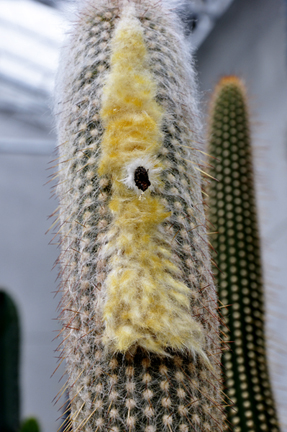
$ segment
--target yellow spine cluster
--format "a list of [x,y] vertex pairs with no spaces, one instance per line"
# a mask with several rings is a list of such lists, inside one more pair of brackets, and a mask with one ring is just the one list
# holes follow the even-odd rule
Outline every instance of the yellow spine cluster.
[[[108,242],[103,252],[109,259],[109,272],[105,282],[106,298],[103,313],[105,328],[103,341],[107,348],[113,351],[125,352],[138,346],[153,352],[164,354],[166,349],[187,350],[204,355],[203,350],[204,340],[201,327],[191,316],[191,291],[180,279],[180,270],[172,261],[172,252],[162,233],[161,226],[169,215],[160,201],[160,170],[164,168],[157,157],[162,144],[161,122],[163,111],[156,101],[156,87],[155,82],[149,70],[149,60],[140,22],[130,14],[120,22],[112,41],[111,71],[106,80],[102,102],[101,116],[105,129],[101,147],[102,152],[98,170],[99,175],[108,175],[112,181],[112,193],[109,206],[114,218],[108,234]],[[140,196],[125,180],[128,168],[138,161],[148,161],[150,171],[156,173],[144,195]]]

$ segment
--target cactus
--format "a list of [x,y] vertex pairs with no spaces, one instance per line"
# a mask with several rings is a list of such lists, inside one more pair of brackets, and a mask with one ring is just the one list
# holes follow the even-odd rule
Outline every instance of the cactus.
[[209,189],[209,213],[208,218],[214,230],[218,232],[211,241],[218,267],[215,271],[215,277],[218,288],[218,294],[221,305],[232,305],[222,309],[227,327],[224,330],[227,340],[232,342],[230,349],[223,352],[223,372],[226,377],[225,385],[228,398],[235,403],[233,407],[230,402],[227,411],[227,416],[235,431],[257,432],[261,431],[278,432],[279,428],[269,381],[266,354],[264,330],[264,297],[257,216],[255,196],[249,119],[245,86],[236,76],[228,76],[221,79],[216,88],[212,100],[209,121],[209,147],[208,152],[212,158],[212,167],[209,172],[219,182],[211,182]]
[[19,333],[19,319],[17,309],[14,302],[8,294],[3,291],[0,291],[0,371],[0,430],[4,432],[17,432],[19,427],[19,378],[19,341],[20,337]]
[[159,1],[144,0],[99,2],[85,2],[72,36],[64,51],[56,89],[59,145],[60,152],[58,178],[59,215],[54,224],[60,237],[61,253],[59,257],[62,298],[59,305],[62,341],[59,348],[61,362],[65,360],[68,377],[67,385],[59,392],[59,398],[68,388],[70,403],[65,412],[72,412],[63,426],[64,430],[92,432],[109,431],[180,432],[203,431],[222,431],[224,426],[220,372],[221,347],[218,329],[217,302],[211,271],[201,191],[201,181],[198,152],[199,126],[194,74],[172,13],[166,13]]
[[40,427],[38,422],[36,418],[31,417],[26,419],[25,419],[21,425],[20,432],[40,432]]

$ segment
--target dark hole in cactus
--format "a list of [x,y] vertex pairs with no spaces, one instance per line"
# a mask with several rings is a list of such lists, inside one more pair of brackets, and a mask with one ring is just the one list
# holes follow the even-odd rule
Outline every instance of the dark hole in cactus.
[[186,21],[188,25],[191,32],[192,32],[196,29],[198,22],[198,16],[194,14],[190,14],[192,15],[187,16]]
[[137,187],[144,192],[144,191],[148,189],[148,188],[151,184],[149,180],[148,174],[148,170],[147,170],[143,167],[141,166],[137,168],[136,169],[134,173],[134,180]]

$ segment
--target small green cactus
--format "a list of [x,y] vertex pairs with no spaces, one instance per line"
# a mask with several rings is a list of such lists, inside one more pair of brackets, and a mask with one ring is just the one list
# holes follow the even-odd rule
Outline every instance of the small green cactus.
[[19,323],[19,319],[16,305],[10,296],[5,291],[0,291],[0,377],[0,428],[1,432],[17,432],[19,428],[19,407],[20,403],[19,398],[19,342],[20,338]]
[[38,422],[36,418],[30,417],[32,418],[29,418],[25,419],[21,425],[20,432],[40,432],[40,427]]
[[249,120],[245,86],[237,77],[231,76],[222,79],[217,86],[213,96],[209,120],[209,146],[208,153],[212,157],[210,174],[218,180],[211,183],[209,189],[209,219],[213,230],[219,233],[212,235],[213,256],[219,268],[214,270],[219,295],[220,305],[230,305],[222,310],[226,325],[223,329],[226,340],[231,341],[229,350],[223,351],[223,373],[226,377],[225,384],[228,400],[227,415],[236,432],[278,432],[279,428],[269,378],[266,355],[264,327],[264,297],[257,216],[253,175],[252,151],[250,139]]

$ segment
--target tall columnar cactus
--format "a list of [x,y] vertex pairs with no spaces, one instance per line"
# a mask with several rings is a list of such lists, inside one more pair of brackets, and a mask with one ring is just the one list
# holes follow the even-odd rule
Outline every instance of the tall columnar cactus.
[[8,294],[3,291],[0,291],[0,430],[4,432],[17,432],[19,428],[19,341],[20,337],[19,332],[19,319],[17,309],[14,302]]
[[264,329],[264,299],[258,227],[255,198],[248,112],[245,87],[237,77],[232,76],[223,78],[216,87],[212,101],[210,114],[209,147],[208,153],[213,157],[210,173],[219,181],[210,183],[209,194],[209,220],[217,234],[212,236],[212,245],[215,251],[214,257],[218,265],[215,275],[221,305],[231,305],[221,310],[225,317],[226,326],[224,330],[227,340],[232,341],[230,349],[224,352],[222,361],[227,395],[233,403],[227,409],[228,419],[234,426],[234,432],[257,432],[261,431],[278,432],[279,429],[269,380],[266,356]]
[[60,345],[61,358],[66,360],[71,414],[65,424],[66,430],[91,432],[106,431],[183,432],[224,430],[224,416],[221,402],[220,363],[221,347],[218,328],[217,301],[211,271],[201,191],[201,181],[198,157],[198,113],[195,97],[194,74],[172,13],[166,14],[160,2],[151,0],[115,1],[95,1],[89,0],[79,15],[78,22],[64,52],[58,80],[58,124],[60,156],[58,193],[59,201],[59,232],[61,240],[60,270],[62,298],[60,308],[63,341]]

